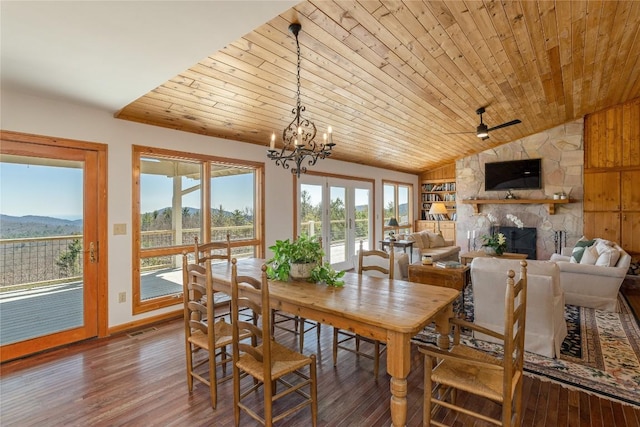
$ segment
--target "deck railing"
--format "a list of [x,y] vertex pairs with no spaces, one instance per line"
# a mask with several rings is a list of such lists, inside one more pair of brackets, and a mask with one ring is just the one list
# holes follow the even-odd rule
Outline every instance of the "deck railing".
[[[62,236],[9,239],[0,239],[0,290],[18,286],[31,286],[76,280],[82,277],[82,271],[84,252],[82,234]],[[143,248],[174,246],[178,237],[175,230],[158,230],[154,231],[142,231],[141,236]],[[254,238],[254,229],[252,225],[237,226],[213,227],[211,232],[212,240],[224,240],[228,232],[233,240],[242,240]],[[336,220],[332,222],[332,246],[340,246],[345,240],[343,221]],[[170,255],[169,257],[155,257],[142,263],[142,269],[155,269],[174,264]],[[308,221],[301,224],[301,233],[312,235],[321,233],[320,221]],[[368,239],[368,227],[366,219],[356,220],[356,240]],[[191,244],[194,237],[198,235],[198,229],[182,229],[179,238],[183,244]],[[164,262],[161,258],[167,258]]]

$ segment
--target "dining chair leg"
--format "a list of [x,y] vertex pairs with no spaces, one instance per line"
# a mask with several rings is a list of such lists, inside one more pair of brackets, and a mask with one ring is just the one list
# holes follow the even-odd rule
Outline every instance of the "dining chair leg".
[[296,315],[296,321],[299,333],[299,352],[303,352],[304,345],[305,325],[305,319],[303,318],[299,318],[299,322],[298,323],[298,318]]
[[334,368],[337,364],[337,360],[338,342],[338,328],[334,327],[333,330],[333,352],[332,350],[333,356],[333,362]]
[[216,409],[217,401],[217,387],[216,364],[216,358],[215,349],[208,354],[209,360],[208,359],[209,374],[209,383],[211,402],[212,409]]
[[431,357],[427,356],[424,359],[424,382],[425,386],[424,390],[423,409],[423,427],[427,427],[431,425],[431,403],[433,390],[432,389],[433,386],[431,378],[432,368],[433,363],[432,362]]
[[376,340],[374,343],[374,378],[378,378],[379,369],[380,349],[380,345],[379,341]]
[[310,386],[311,405],[312,419],[312,426],[315,427],[317,426],[317,416],[318,412],[317,399],[317,379],[316,358],[315,353],[309,357],[313,360],[310,366],[310,376],[313,380]]
[[187,381],[189,393],[193,391],[193,379],[192,375],[193,365],[193,357],[192,352],[191,345],[188,341],[186,347],[187,349],[186,354],[187,376]]

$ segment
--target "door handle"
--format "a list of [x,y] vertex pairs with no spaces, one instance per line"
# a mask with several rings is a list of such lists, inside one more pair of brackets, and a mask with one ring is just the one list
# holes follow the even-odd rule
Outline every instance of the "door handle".
[[91,263],[96,263],[97,261],[98,251],[96,245],[95,246],[94,242],[90,242],[89,249],[89,258]]

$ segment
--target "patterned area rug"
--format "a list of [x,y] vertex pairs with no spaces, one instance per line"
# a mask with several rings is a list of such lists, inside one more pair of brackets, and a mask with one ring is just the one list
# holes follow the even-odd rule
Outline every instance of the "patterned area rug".
[[[569,333],[562,346],[560,359],[553,359],[530,353],[525,354],[525,374],[557,382],[565,386],[638,407],[640,407],[640,328],[632,311],[623,296],[619,294],[620,313],[613,313],[581,307],[566,306],[565,313]],[[496,353],[501,353],[501,346],[476,339],[463,335],[463,343]],[[435,332],[430,326],[413,338],[414,342],[435,344]],[[473,299],[470,285],[465,295],[465,316],[468,320],[473,321]]]

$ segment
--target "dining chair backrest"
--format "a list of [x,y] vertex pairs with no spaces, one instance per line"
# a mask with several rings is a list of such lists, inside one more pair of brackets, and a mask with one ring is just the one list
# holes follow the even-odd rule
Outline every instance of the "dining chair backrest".
[[210,285],[210,280],[207,280],[208,272],[210,268],[196,264],[189,264],[186,253],[183,256],[183,284],[185,331],[186,335],[191,335],[192,331],[198,330],[207,336],[210,324],[213,320],[212,304],[208,304],[208,299],[211,298],[212,291],[207,289]]
[[360,247],[358,253],[358,274],[362,274],[379,277],[394,278],[394,251],[393,242],[390,243],[389,248],[389,252],[374,249],[370,250],[363,250],[363,241],[360,241]]
[[[210,387],[211,406],[215,409],[217,401],[217,379],[216,366],[223,366],[223,378],[226,372],[226,364],[232,361],[225,347],[231,345],[232,331],[231,326],[222,319],[218,321],[214,315],[213,288],[212,283],[211,264],[200,265],[188,263],[188,254],[184,251],[182,259],[183,271],[183,288],[184,328],[188,390],[192,392],[194,378]],[[201,373],[198,366],[208,364],[208,374]],[[208,353],[208,358],[194,357],[194,353],[202,354],[202,350]]]
[[[265,265],[262,266],[260,279],[249,276],[239,276],[237,272],[237,262],[232,262],[231,310],[234,339],[234,356],[243,353],[248,353],[257,360],[264,360],[265,367],[270,367],[269,356],[270,358],[271,330],[270,323],[271,319],[269,301],[269,291]],[[256,320],[250,321],[239,314],[244,309],[250,309],[258,316]],[[235,337],[243,329],[250,332],[252,339],[241,341]],[[262,346],[261,351],[256,347]]]
[[214,241],[206,243],[198,243],[198,237],[193,238],[195,242],[194,247],[194,255],[196,264],[202,264],[206,261],[217,260],[231,262],[231,255],[230,234],[227,233],[225,241]]
[[504,394],[508,393],[516,385],[521,388],[522,386],[522,379],[525,347],[524,349],[527,296],[527,275],[526,262],[521,261],[521,268],[520,277],[517,282],[514,280],[515,274],[512,270],[509,271],[505,299],[504,320],[505,318],[504,341]]

